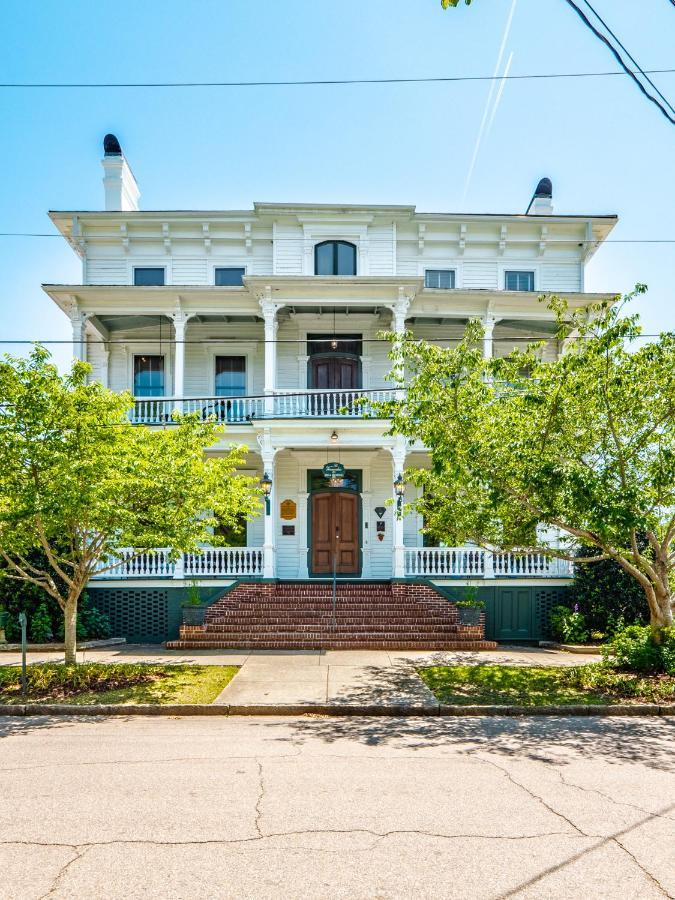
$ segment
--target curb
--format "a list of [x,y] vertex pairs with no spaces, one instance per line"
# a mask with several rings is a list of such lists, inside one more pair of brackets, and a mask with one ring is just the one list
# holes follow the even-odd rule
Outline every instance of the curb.
[[337,717],[369,716],[410,717],[614,717],[619,716],[642,717],[658,717],[675,716],[675,704],[619,704],[527,707],[522,706],[451,705],[439,704],[417,705],[395,705],[369,704],[357,705],[335,704],[275,705],[128,705],[89,705],[77,706],[66,704],[27,704],[23,705],[0,705],[0,716],[26,717],[37,716],[186,716],[288,716],[321,715]]
[[[123,645],[127,643],[126,638],[115,637],[104,639],[94,639],[77,643],[76,649],[77,651]],[[28,643],[26,648],[27,653],[48,652],[62,652],[65,648],[64,643],[48,643],[40,644]],[[22,646],[20,643],[4,643],[0,645],[0,652],[21,652]]]

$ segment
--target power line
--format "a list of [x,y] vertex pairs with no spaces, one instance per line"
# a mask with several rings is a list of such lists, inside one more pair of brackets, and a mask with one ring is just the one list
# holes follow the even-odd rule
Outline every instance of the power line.
[[646,80],[666,104],[673,114],[675,114],[675,109],[644,70],[640,66],[636,59],[632,55],[614,32],[588,0],[584,0],[585,4],[597,18],[610,35],[633,63]]
[[[93,345],[114,346],[123,346],[127,344],[141,344],[146,346],[155,344],[168,345],[181,344],[185,345],[214,344],[238,344],[243,341],[247,344],[317,344],[321,343],[330,344],[334,339],[330,333],[324,338],[292,338],[267,341],[263,338],[221,337],[213,337],[179,341],[165,336],[134,338],[125,338],[93,341]],[[554,334],[542,335],[521,334],[512,336],[481,338],[481,340],[493,343],[513,343],[520,342],[589,340],[593,339],[594,335],[577,335],[566,337],[558,337]],[[0,339],[0,344],[21,345],[71,345],[76,342],[72,339]],[[338,343],[352,343],[357,342],[363,344],[381,343],[391,345],[389,338],[343,338],[337,337]],[[430,339],[413,337],[412,343],[426,342],[434,345],[444,343],[455,343],[462,340],[463,336],[445,338],[437,337]],[[664,334],[675,333],[667,330],[660,333],[640,333],[635,339],[657,338]]]
[[576,3],[572,0],[566,0],[567,4],[572,8],[581,19],[584,24],[590,29],[597,38],[605,44],[627,75],[629,75],[647,99],[654,103],[664,116],[670,123],[675,125],[675,119],[661,103],[652,95],[648,92],[642,83],[624,61],[621,55],[604,34],[596,28]]
[[[12,82],[0,83],[0,89],[70,89],[199,88],[281,87],[357,85],[474,82],[503,80],[503,76],[488,75],[478,76],[447,76],[338,79],[307,79],[274,81],[174,82]],[[633,75],[619,59],[623,70],[573,72],[516,74],[506,76],[507,80],[527,80],[604,77]],[[644,70],[651,74],[673,73],[674,68]]]

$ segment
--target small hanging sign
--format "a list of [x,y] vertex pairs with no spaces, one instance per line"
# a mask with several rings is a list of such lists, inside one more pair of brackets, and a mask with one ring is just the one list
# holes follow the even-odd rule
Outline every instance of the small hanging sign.
[[296,518],[297,510],[296,503],[291,499],[286,499],[280,503],[280,518],[283,520],[293,520]]
[[345,469],[344,465],[338,462],[330,462],[323,465],[322,472],[323,476],[328,479],[343,479],[345,476]]

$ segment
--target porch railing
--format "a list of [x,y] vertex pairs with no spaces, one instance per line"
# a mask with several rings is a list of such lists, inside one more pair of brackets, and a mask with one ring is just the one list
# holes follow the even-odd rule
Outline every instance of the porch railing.
[[114,565],[105,571],[96,574],[93,578],[100,579],[123,578],[155,578],[160,577],[180,579],[185,578],[220,577],[253,577],[262,575],[264,566],[264,548],[219,548],[205,548],[202,552],[182,554],[176,561],[169,560],[170,552],[169,548],[157,548],[152,552],[137,553],[131,548],[122,549]]
[[480,548],[464,547],[455,548],[408,548],[404,551],[406,576],[434,577],[453,576],[468,578],[522,577],[567,578],[572,576],[572,565],[567,561],[547,556],[543,553],[491,552]]
[[363,417],[374,413],[372,404],[395,398],[396,392],[392,389],[362,390],[344,390],[277,391],[270,395],[245,397],[136,397],[130,415],[131,421],[135,424],[162,425],[172,422],[174,412],[197,413],[202,420],[213,418],[220,423],[247,424],[255,419],[288,418]]

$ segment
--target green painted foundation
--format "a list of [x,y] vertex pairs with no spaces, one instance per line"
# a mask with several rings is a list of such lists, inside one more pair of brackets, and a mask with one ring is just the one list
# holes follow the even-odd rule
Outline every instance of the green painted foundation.
[[[88,588],[88,593],[94,606],[109,617],[113,635],[126,638],[129,643],[160,643],[178,638],[182,615],[181,605],[187,598],[187,589],[161,586],[153,587],[106,588],[97,586]],[[477,586],[477,598],[485,602],[486,639],[504,642],[534,642],[550,638],[548,623],[550,610],[556,605],[563,602],[568,588],[561,586],[547,586],[543,583],[531,586],[490,586],[482,584]],[[434,587],[452,602],[465,598],[465,588],[459,585],[434,583]],[[214,602],[232,587],[202,587],[202,602],[209,604]]]

